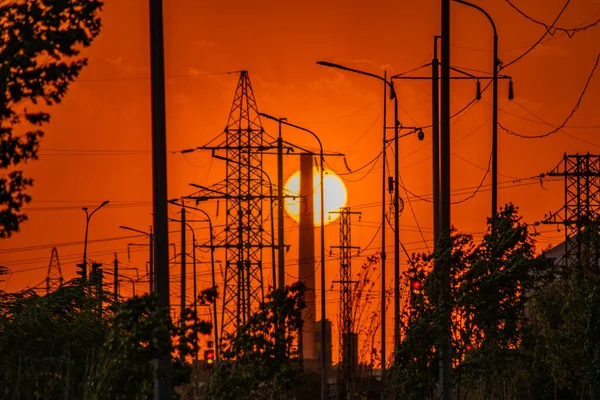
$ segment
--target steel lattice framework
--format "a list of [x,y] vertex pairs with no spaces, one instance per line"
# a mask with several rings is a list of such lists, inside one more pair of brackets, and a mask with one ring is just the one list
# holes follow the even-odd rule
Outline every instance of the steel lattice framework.
[[339,392],[340,398],[347,396],[353,398],[354,389],[355,371],[357,361],[357,336],[354,327],[353,311],[352,284],[356,282],[351,279],[351,250],[359,248],[351,245],[351,214],[361,214],[353,211],[348,207],[342,207],[339,212],[331,212],[340,214],[340,245],[331,248],[338,248],[340,252],[340,279],[338,282],[340,285],[340,330],[339,334],[340,338],[340,343],[339,356],[341,368],[338,369],[339,375],[338,379],[339,385]]
[[53,246],[49,264],[47,272],[46,283],[46,295],[53,291],[59,288],[63,283],[63,279],[57,248]]
[[574,266],[579,265],[584,266],[597,267],[600,256],[600,239],[598,234],[600,219],[600,156],[587,154],[583,155],[564,155],[563,159],[547,176],[563,176],[565,184],[565,206],[549,216],[544,223],[551,224],[563,224],[565,228],[565,252],[563,262],[563,266]]
[[[225,131],[201,149],[207,149],[215,152],[226,151],[226,180],[201,190],[195,198],[199,199],[224,198],[226,202],[226,226],[220,240],[213,246],[225,248],[226,266],[224,276],[221,329],[221,339],[228,334],[233,334],[250,316],[264,300],[262,252],[266,248],[274,249],[272,215],[270,231],[264,229],[267,216],[263,212],[264,201],[270,200],[270,210],[273,209],[273,188],[269,178],[262,169],[263,152],[274,147],[265,142],[263,137],[264,133],[247,70],[241,72]],[[275,263],[273,251],[272,256]]]

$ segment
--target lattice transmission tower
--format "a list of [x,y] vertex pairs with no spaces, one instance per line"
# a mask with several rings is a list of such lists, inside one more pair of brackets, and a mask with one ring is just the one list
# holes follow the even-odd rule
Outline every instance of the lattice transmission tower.
[[355,387],[355,374],[358,361],[358,336],[354,325],[353,308],[352,285],[357,282],[352,280],[351,261],[351,254],[353,249],[359,249],[359,247],[351,245],[351,217],[354,213],[360,215],[360,212],[352,212],[349,207],[343,207],[337,212],[330,212],[340,214],[340,245],[331,248],[338,248],[340,252],[340,280],[335,283],[340,283],[340,303],[339,332],[340,340],[338,378],[338,398],[354,399]]
[[588,154],[582,155],[564,155],[563,159],[547,176],[564,176],[565,188],[565,204],[561,209],[553,213],[542,223],[549,224],[560,224],[565,226],[564,257],[562,261],[562,266],[588,266],[597,268],[600,256],[600,240],[599,236],[600,216],[600,156]]
[[[270,178],[262,169],[264,151],[275,148],[264,140],[265,133],[261,123],[253,91],[247,71],[241,71],[225,131],[200,149],[212,150],[214,157],[226,160],[226,179],[209,187],[196,186],[201,190],[189,198],[203,199],[226,199],[226,225],[224,230],[219,236],[213,247],[226,248],[226,265],[224,277],[221,329],[221,338],[236,331],[240,325],[248,321],[249,317],[264,300],[263,275],[263,249],[275,249],[272,215],[274,194]],[[270,230],[265,228],[267,217],[271,214]],[[272,262],[275,263],[275,254],[272,250]],[[225,157],[219,154],[225,151]]]
[[46,295],[53,291],[57,289],[63,285],[63,279],[57,248],[53,247],[49,264],[47,272],[46,281]]

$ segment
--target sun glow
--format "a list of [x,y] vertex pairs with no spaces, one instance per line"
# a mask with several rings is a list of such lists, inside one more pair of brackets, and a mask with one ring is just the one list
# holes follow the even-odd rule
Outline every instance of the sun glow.
[[[341,178],[332,171],[324,169],[324,215],[325,225],[336,220],[340,215],[336,213],[330,214],[330,212],[338,210],[346,205],[348,196],[346,188]],[[300,218],[300,208],[302,201],[299,197],[291,198],[288,196],[299,196],[300,192],[300,171],[297,171],[289,177],[284,186],[285,191],[287,196],[284,202],[287,214],[297,222]],[[313,168],[313,172],[314,226],[320,225],[320,173],[317,168]]]

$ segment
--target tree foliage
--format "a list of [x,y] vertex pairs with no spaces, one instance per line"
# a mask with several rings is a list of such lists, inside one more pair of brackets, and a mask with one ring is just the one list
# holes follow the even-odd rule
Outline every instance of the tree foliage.
[[8,293],[0,292],[0,383],[0,398],[42,399],[53,398],[84,398],[85,389],[82,384],[86,379],[94,365],[97,353],[104,341],[107,330],[106,321],[96,315],[96,302],[91,302],[80,285],[68,285],[49,295],[41,297],[31,290],[17,293]]
[[[305,307],[304,298],[306,287],[301,281],[289,286],[275,290],[268,295],[266,301],[262,303],[259,310],[250,317],[246,324],[241,325],[235,333],[226,338],[222,355],[226,360],[219,363],[208,384],[205,396],[210,399],[288,399],[301,381],[299,356],[301,350],[296,346],[302,327],[301,311]],[[282,332],[281,326],[286,329]]]
[[[13,293],[0,293],[0,398],[41,399],[55,398],[84,399],[152,399],[154,395],[154,373],[153,360],[164,351],[172,353],[173,384],[178,387],[190,381],[191,364],[182,361],[181,356],[188,357],[199,349],[198,342],[200,335],[210,333],[212,326],[208,321],[198,321],[192,310],[186,310],[187,323],[185,327],[174,326],[167,310],[159,309],[155,295],[146,295],[111,304],[105,300],[105,306],[101,313],[98,306],[99,298],[84,286],[71,282],[48,295],[40,297],[32,291]],[[183,342],[179,340],[182,334],[186,338]]]
[[87,63],[87,59],[79,56],[81,49],[90,45],[101,29],[99,12],[103,3],[99,0],[64,0],[56,1],[34,0],[4,0],[0,4],[0,168],[3,172],[0,178],[0,238],[8,237],[19,229],[19,224],[27,219],[21,208],[32,199],[25,190],[34,183],[32,179],[24,176],[21,170],[16,169],[19,164],[36,159],[40,141],[43,135],[42,126],[51,120],[46,107],[59,103],[64,97],[69,86]]
[[521,366],[525,356],[521,345],[526,333],[526,305],[533,294],[535,286],[545,279],[548,263],[536,256],[534,243],[527,226],[521,220],[515,207],[508,204],[488,226],[488,230],[480,243],[475,244],[471,236],[454,233],[440,243],[435,253],[415,255],[406,275],[408,280],[418,280],[423,282],[422,292],[412,296],[411,306],[407,309],[403,318],[405,322],[402,343],[395,355],[395,364],[391,372],[389,391],[400,398],[415,399],[435,398],[439,361],[437,351],[444,337],[444,310],[439,307],[442,267],[448,268],[451,288],[447,308],[450,312],[454,371],[455,394],[457,398],[508,398],[510,392],[518,398],[522,382],[516,382],[523,376],[515,373],[514,366]]

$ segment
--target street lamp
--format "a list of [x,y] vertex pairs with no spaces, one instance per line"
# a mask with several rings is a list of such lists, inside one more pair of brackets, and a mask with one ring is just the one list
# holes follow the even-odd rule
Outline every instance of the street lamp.
[[492,119],[492,185],[492,210],[491,215],[492,219],[495,219],[497,212],[497,194],[498,186],[497,179],[498,175],[497,164],[497,154],[498,150],[497,143],[498,139],[497,135],[498,115],[498,75],[500,63],[498,57],[498,39],[496,27],[494,22],[490,15],[482,8],[476,5],[463,0],[452,0],[458,3],[474,8],[484,14],[490,23],[493,31],[493,75],[492,80],[493,102],[492,106],[493,110]]
[[304,131],[312,135],[318,141],[320,152],[320,205],[320,234],[321,282],[321,346],[322,350],[321,359],[321,367],[322,371],[321,382],[321,389],[322,399],[327,399],[327,394],[326,353],[326,326],[325,277],[325,270],[324,219],[324,155],[322,143],[319,137],[309,129],[293,124],[282,118],[278,118],[264,113],[259,113],[259,115],[278,122],[281,124]]
[[[182,202],[181,206],[182,210],[182,219],[178,220],[173,218],[168,218],[169,221],[181,223],[185,226],[182,226],[182,243],[181,266],[182,266],[181,273],[181,293],[180,316],[182,332],[183,337],[185,334],[185,308],[186,300],[185,291],[187,276],[186,278],[185,263],[185,259],[187,255],[185,251],[185,237],[184,232],[186,226],[191,230],[193,245],[192,253],[193,263],[193,300],[194,298],[193,306],[196,325],[197,323],[197,315],[196,296],[197,290],[196,259],[196,242],[195,231],[191,225],[185,220],[185,207]],[[198,353],[197,351],[194,358],[198,359]],[[178,204],[171,202],[173,204],[179,205]]]
[[145,232],[137,229],[126,226],[119,226],[119,228],[143,234],[148,236],[149,240],[149,293],[152,293],[154,288],[154,251],[153,247],[154,241],[154,236],[152,226],[149,226],[149,232]]
[[92,216],[101,208],[109,203],[108,199],[107,201],[102,202],[99,206],[90,213],[88,213],[88,208],[83,206],[82,210],[84,210],[86,214],[86,225],[85,234],[84,247],[82,265],[82,272],[83,272],[82,276],[83,280],[86,280],[87,274],[87,245],[88,237],[89,223]]
[[[383,82],[390,90],[390,96],[394,101],[394,150],[395,154],[394,167],[394,196],[393,200],[394,208],[394,340],[395,346],[398,346],[400,338],[400,263],[399,265],[400,255],[399,246],[400,240],[399,211],[399,143],[398,130],[399,126],[398,115],[398,99],[392,81],[387,79],[387,75],[381,76],[367,72],[324,61],[317,61],[317,64],[375,78]],[[386,223],[385,196],[385,165],[383,169],[382,208],[382,286],[381,290],[382,294],[381,323],[381,342],[382,374],[385,375],[386,348],[385,343],[385,263],[386,256],[385,251],[385,227]],[[386,134],[387,127],[384,116],[383,156],[385,157],[387,145]],[[385,111],[386,101],[384,95],[384,111]]]
[[[195,210],[200,212],[208,219],[205,221],[197,221],[200,222],[208,222],[209,227],[211,262],[211,271],[213,288],[217,288],[215,274],[215,268],[213,234],[213,226],[211,217],[207,212],[199,208],[186,205],[177,203],[176,199],[167,201],[170,203],[178,206]],[[193,253],[194,261],[193,267],[194,283],[194,307],[196,307],[196,260],[195,253],[196,243],[193,229],[192,229],[194,245]],[[213,328],[214,332],[215,344],[218,344],[217,309],[215,299],[215,304],[213,308],[213,312],[214,324]],[[219,346],[215,345],[217,362],[219,360],[220,354]],[[191,226],[187,226],[191,229]]]

